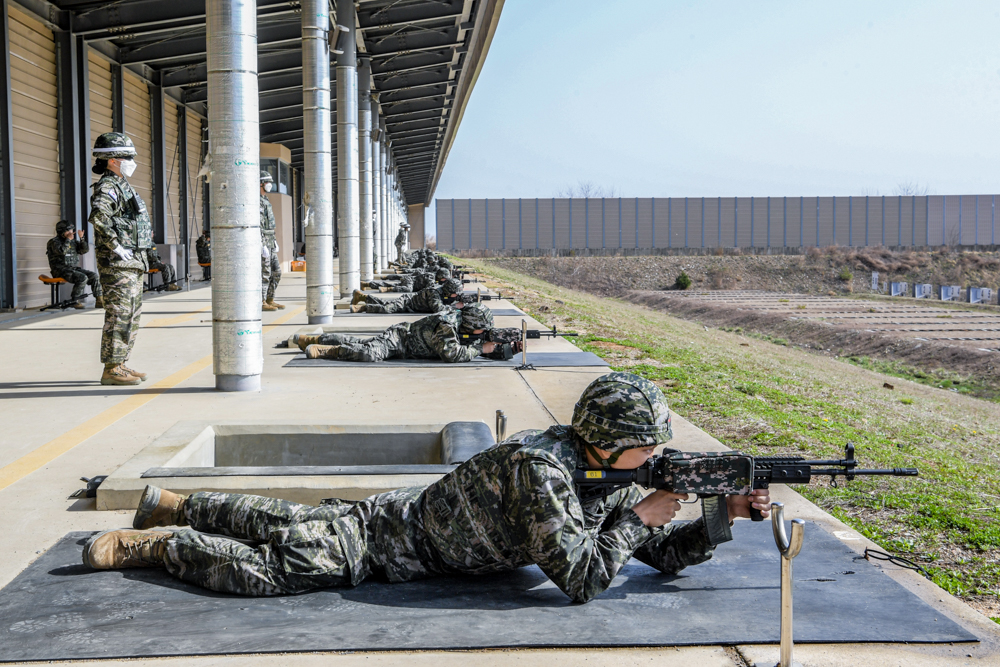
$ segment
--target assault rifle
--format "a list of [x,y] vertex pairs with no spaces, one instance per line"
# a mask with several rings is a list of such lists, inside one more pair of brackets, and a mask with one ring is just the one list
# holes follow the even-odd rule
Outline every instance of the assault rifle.
[[[584,501],[606,496],[615,491],[636,484],[645,488],[692,494],[702,497],[726,495],[749,495],[755,489],[767,489],[772,483],[793,484],[809,484],[814,477],[829,476],[832,484],[836,486],[838,476],[850,481],[859,476],[916,476],[920,473],[914,468],[870,469],[857,468],[853,444],[847,443],[844,460],[807,460],[795,456],[755,457],[738,452],[683,452],[665,449],[664,454],[652,457],[640,467],[631,470],[577,468],[572,475],[579,498]],[[758,510],[751,508],[751,520],[760,521],[763,517]]]
[[554,325],[552,330],[526,329],[515,327],[486,329],[481,334],[459,333],[464,344],[481,341],[483,342],[506,343],[520,342],[524,339],[535,339],[561,337],[577,337],[578,333],[558,332]]

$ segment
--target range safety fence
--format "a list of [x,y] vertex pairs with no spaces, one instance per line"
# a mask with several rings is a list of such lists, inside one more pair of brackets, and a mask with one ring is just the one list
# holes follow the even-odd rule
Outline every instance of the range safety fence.
[[830,245],[908,247],[997,245],[997,195],[896,195],[880,196],[806,197],[593,198],[501,199],[436,199],[438,249],[467,250],[724,248],[791,248]]

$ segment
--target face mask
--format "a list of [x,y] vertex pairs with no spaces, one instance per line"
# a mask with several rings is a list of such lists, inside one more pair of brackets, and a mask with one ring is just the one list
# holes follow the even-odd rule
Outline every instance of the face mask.
[[263,186],[265,192],[271,192],[273,187],[273,183],[265,183]]
[[137,168],[137,163],[133,160],[129,159],[120,161],[119,167],[123,175],[127,178],[131,177]]

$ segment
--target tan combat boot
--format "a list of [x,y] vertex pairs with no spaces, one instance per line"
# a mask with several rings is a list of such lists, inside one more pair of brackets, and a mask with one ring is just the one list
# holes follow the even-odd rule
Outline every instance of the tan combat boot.
[[76,309],[85,309],[85,305],[82,302],[78,301],[73,304],[73,308]]
[[180,291],[181,287],[173,283],[171,283],[166,287],[166,291]]
[[122,364],[106,364],[100,381],[101,385],[137,385],[142,381],[129,373],[124,369]]
[[188,525],[184,511],[184,507],[187,497],[151,485],[147,485],[140,500],[133,522],[133,528],[140,530],[147,530],[155,527]]
[[280,310],[286,308],[286,306],[282,304],[275,302],[272,297],[272,299],[267,299],[267,303],[271,305]]
[[103,309],[104,307],[104,301],[102,296],[100,296],[95,298],[95,309]]
[[102,570],[143,567],[163,567],[167,539],[173,537],[174,533],[159,531],[141,531],[126,529],[104,531],[89,539],[83,550],[83,564],[90,568]]
[[305,350],[310,345],[318,344],[319,342],[320,335],[306,335],[298,334],[293,337],[293,341],[296,343],[300,350]]
[[360,287],[362,290],[371,289],[372,289],[370,282],[365,281],[361,281],[360,283]]
[[364,293],[359,290],[354,290],[353,292],[351,305],[355,305],[365,300],[366,296]]
[[266,301],[262,301],[262,311],[277,311],[278,309],[277,307],[271,304]]
[[350,306],[350,311],[353,313],[366,313],[366,303],[360,303]]
[[313,344],[306,347],[305,352],[307,358],[312,359],[316,359],[323,358],[336,360],[339,359],[340,346],[336,345],[323,345]]
[[132,369],[128,367],[121,363],[121,368],[132,376],[140,379],[140,381],[145,382],[147,378],[147,374],[143,372],[139,372]]

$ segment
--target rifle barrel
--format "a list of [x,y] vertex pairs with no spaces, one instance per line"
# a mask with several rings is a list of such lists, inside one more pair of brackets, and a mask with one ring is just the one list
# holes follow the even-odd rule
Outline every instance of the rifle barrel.
[[873,476],[877,475],[886,476],[919,476],[919,471],[914,468],[869,469],[853,469],[845,468],[815,469],[815,468],[810,471],[815,476],[824,476],[828,475],[833,476]]

